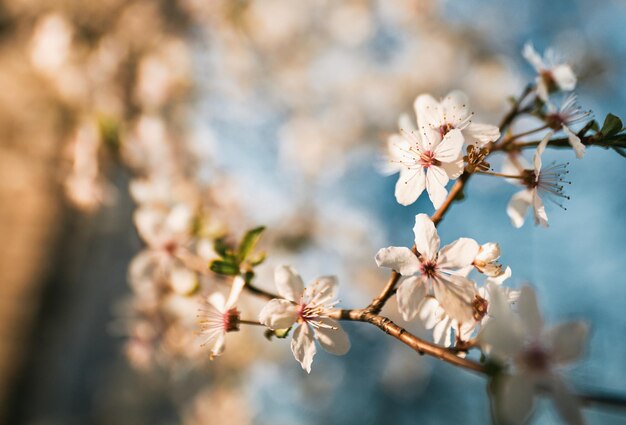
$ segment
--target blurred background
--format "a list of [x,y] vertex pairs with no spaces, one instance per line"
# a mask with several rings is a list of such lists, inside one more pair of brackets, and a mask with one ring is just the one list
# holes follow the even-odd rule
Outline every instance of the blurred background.
[[[507,109],[507,97],[518,94],[534,74],[519,52],[528,39],[540,50],[552,45],[571,63],[579,78],[579,102],[601,120],[607,112],[626,116],[626,38],[623,34],[626,1],[492,1],[366,0],[298,2],[286,0],[126,0],[76,1],[7,0],[0,2],[0,277],[0,424],[274,424],[487,423],[490,419],[484,379],[414,353],[369,326],[347,323],[353,349],[344,358],[318,353],[309,377],[293,359],[286,340],[267,342],[258,328],[228,335],[226,355],[211,361],[192,339],[197,300],[216,278],[198,275],[199,288],[173,287],[154,296],[130,267],[149,238],[135,227],[137,207],[167,198],[168,206],[185,201],[208,211],[207,228],[239,234],[261,223],[269,227],[263,242],[269,259],[259,270],[259,285],[271,290],[273,266],[292,263],[308,281],[326,273],[340,276],[342,306],[364,306],[383,284],[385,276],[372,259],[378,247],[411,244],[414,215],[433,211],[425,195],[409,208],[397,204],[392,193],[396,179],[377,172],[386,137],[396,131],[399,114],[412,112],[412,100],[424,91],[439,97],[456,88],[466,91],[480,120],[496,124]],[[463,236],[502,244],[502,261],[513,269],[512,287],[532,282],[548,320],[585,319],[593,327],[587,358],[566,373],[575,389],[626,394],[625,281],[622,271],[626,249],[624,157],[592,147],[581,162],[570,151],[548,152],[549,158],[570,162],[571,180],[567,210],[548,209],[551,228],[511,227],[504,207],[517,188],[487,176],[472,178],[464,201],[453,207],[439,229],[443,244]],[[625,424],[623,412],[587,410],[590,424]],[[550,405],[541,402],[535,420],[542,425],[559,422]],[[244,298],[243,316],[255,318],[261,303]],[[429,338],[419,322],[407,328]],[[397,319],[393,301],[385,311]]]

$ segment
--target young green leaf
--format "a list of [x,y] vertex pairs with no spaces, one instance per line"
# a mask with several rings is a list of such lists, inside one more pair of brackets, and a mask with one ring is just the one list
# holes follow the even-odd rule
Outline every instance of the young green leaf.
[[605,136],[612,136],[619,133],[623,129],[623,124],[620,118],[610,113],[606,117],[600,132]]
[[238,265],[228,261],[222,260],[213,260],[210,265],[210,270],[218,274],[229,276],[234,276],[238,275],[240,271]]
[[262,233],[265,229],[265,226],[260,226],[249,231],[245,234],[239,246],[237,257],[239,262],[243,262],[254,249],[258,242]]

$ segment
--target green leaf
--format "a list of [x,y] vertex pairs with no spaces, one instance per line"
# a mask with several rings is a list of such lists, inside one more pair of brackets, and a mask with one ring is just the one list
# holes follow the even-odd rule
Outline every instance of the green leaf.
[[218,238],[214,240],[214,249],[217,254],[224,259],[231,260],[236,259],[230,246],[226,243],[224,238]]
[[265,261],[266,257],[266,253],[265,252],[261,252],[256,255],[251,258],[250,258],[249,262],[251,266],[255,267],[261,264]]
[[229,276],[237,276],[240,272],[238,265],[228,261],[222,260],[213,260],[210,265],[210,270],[218,274]]
[[609,113],[606,117],[600,132],[605,136],[612,136],[619,133],[622,130],[623,126],[622,122],[620,118],[614,115]]
[[265,226],[260,226],[249,231],[245,234],[239,246],[237,257],[238,261],[241,262],[245,260],[248,256],[254,249],[258,242],[262,233],[265,229]]
[[269,329],[266,329],[264,336],[269,340],[270,340],[274,337],[281,339],[283,339],[287,338],[292,327],[288,327],[290,328],[273,330]]

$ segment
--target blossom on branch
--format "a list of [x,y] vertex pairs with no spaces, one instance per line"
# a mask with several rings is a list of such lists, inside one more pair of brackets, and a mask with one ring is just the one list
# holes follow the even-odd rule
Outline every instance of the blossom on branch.
[[519,175],[519,180],[526,188],[513,196],[507,207],[507,211],[512,223],[516,228],[520,228],[524,223],[524,217],[532,204],[536,224],[548,228],[548,219],[542,197],[550,200],[562,208],[564,206],[558,202],[558,198],[570,199],[563,191],[565,184],[570,184],[562,178],[568,173],[567,164],[552,164],[548,167],[542,169],[542,162],[541,157],[554,132],[549,132],[539,144],[535,152],[532,169],[528,169],[520,157],[516,158],[518,164],[514,163],[508,156],[505,160],[502,170],[505,175]]
[[334,276],[321,277],[314,281],[309,287],[305,288],[301,278],[294,269],[288,266],[278,266],[275,271],[275,282],[279,295],[284,298],[274,299],[268,302],[259,314],[259,321],[272,330],[287,329],[296,324],[291,343],[291,348],[295,358],[301,365],[303,369],[310,373],[312,361],[316,351],[314,339],[328,352],[336,355],[343,355],[350,349],[350,343],[348,337],[338,322],[328,317],[327,313],[339,302],[335,300],[337,293],[337,280]]
[[563,364],[569,363],[580,357],[583,353],[589,327],[582,321],[565,323],[546,330],[543,325],[543,320],[537,305],[536,295],[530,287],[523,287],[517,302],[517,315],[512,311],[504,291],[500,288],[494,287],[492,293],[492,306],[494,318],[485,325],[479,334],[478,341],[485,351],[502,365],[511,364],[511,369],[494,376],[491,387],[494,414],[499,422],[509,424],[523,424],[531,415],[534,403],[534,393],[540,390],[547,391],[554,402],[557,410],[567,424],[582,424],[583,420],[578,404],[578,400],[571,394],[555,368]]
[[558,110],[551,102],[546,103],[547,112],[545,119],[547,124],[556,131],[561,130],[565,133],[578,159],[583,158],[585,151],[585,147],[580,138],[570,127],[574,124],[583,121],[589,118],[592,112],[583,110],[578,104],[576,95],[570,94],[564,101]]
[[545,50],[543,57],[536,51],[531,43],[526,43],[523,49],[522,53],[525,59],[531,64],[538,74],[536,78],[536,92],[538,97],[544,102],[548,102],[549,94],[556,91],[571,91],[575,88],[577,81],[576,75],[568,64],[562,63],[552,49]]
[[432,294],[446,312],[452,318],[460,323],[466,323],[473,320],[473,303],[476,293],[474,282],[466,277],[479,250],[479,244],[471,238],[461,238],[439,250],[440,240],[433,222],[426,214],[418,214],[416,218],[414,229],[416,253],[405,247],[390,247],[379,250],[376,256],[377,266],[390,268],[406,277],[398,288],[397,293],[399,311],[405,320],[411,320],[418,314],[420,305],[428,294]]
[[233,281],[229,297],[225,300],[223,294],[216,292],[210,295],[207,300],[205,308],[200,310],[199,318],[199,322],[201,333],[204,338],[202,345],[210,347],[211,357],[222,355],[225,345],[226,332],[239,331],[240,313],[235,306],[245,284],[244,278],[237,276]]

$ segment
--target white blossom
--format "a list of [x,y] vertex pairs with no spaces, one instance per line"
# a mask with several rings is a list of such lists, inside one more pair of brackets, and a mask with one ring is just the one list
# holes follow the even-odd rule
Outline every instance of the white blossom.
[[416,254],[411,249],[404,247],[390,247],[379,250],[376,256],[377,266],[390,268],[406,277],[398,287],[397,296],[399,310],[405,320],[411,320],[416,316],[426,295],[432,294],[449,316],[463,324],[473,319],[472,303],[476,294],[474,283],[466,277],[479,250],[478,243],[472,239],[461,238],[439,250],[440,240],[433,222],[424,214],[418,214],[416,218],[414,229]]
[[583,353],[588,331],[587,325],[583,322],[568,322],[546,330],[543,325],[543,319],[539,312],[535,292],[529,287],[523,287],[517,302],[517,316],[512,310],[504,292],[496,286],[492,292],[493,319],[485,324],[478,337],[479,344],[494,358],[504,364],[511,363],[512,368],[503,374],[495,378],[492,397],[496,416],[499,421],[509,424],[522,424],[527,420],[532,412],[534,401],[534,393],[539,389],[548,390],[558,412],[568,424],[584,424],[576,398],[571,394],[555,368],[579,358]]
[[577,102],[577,98],[575,94],[570,94],[563,102],[558,110],[550,101],[546,105],[547,108],[546,121],[553,129],[557,130],[561,129],[566,135],[570,144],[575,152],[577,158],[583,158],[585,151],[585,146],[581,141],[577,134],[571,128],[572,125],[587,119],[591,116],[591,111],[583,111]]
[[259,315],[259,321],[272,330],[287,329],[297,324],[293,332],[291,347],[294,357],[301,365],[303,369],[310,373],[312,361],[316,351],[314,339],[328,352],[337,355],[343,355],[350,349],[350,343],[348,337],[338,322],[328,317],[328,311],[337,304],[335,300],[337,292],[337,279],[331,276],[318,278],[306,289],[301,278],[294,269],[288,266],[278,266],[275,271],[275,283],[281,298],[274,299],[267,303]]
[[522,53],[525,58],[534,68],[538,74],[536,78],[536,92],[538,97],[544,102],[548,102],[549,93],[559,90],[562,91],[570,91],[574,90],[577,80],[576,76],[569,65],[560,61],[553,50],[549,49],[546,50],[543,57],[536,51],[531,43],[526,43],[523,49]]
[[503,173],[510,175],[519,175],[519,179],[514,182],[523,184],[526,188],[512,196],[507,208],[507,212],[513,225],[518,228],[524,224],[525,215],[532,204],[536,224],[548,228],[548,219],[542,197],[551,200],[560,207],[565,208],[558,202],[559,198],[570,199],[563,192],[564,184],[570,184],[562,178],[568,173],[567,164],[552,164],[548,167],[542,168],[541,156],[553,134],[549,132],[539,144],[535,152],[532,169],[528,168],[521,157],[516,157],[517,165],[507,156],[502,169]]
[[245,284],[243,277],[237,276],[233,282],[229,296],[226,301],[222,293],[216,292],[209,296],[205,308],[200,310],[199,321],[202,336],[204,340],[202,345],[209,347],[212,357],[222,355],[225,345],[226,333],[239,330],[240,313],[235,306]]
[[459,90],[451,92],[438,102],[433,96],[426,94],[418,96],[414,103],[420,133],[426,133],[428,140],[436,140],[444,138],[447,133],[455,129],[461,130],[465,143],[479,147],[495,141],[500,137],[500,132],[497,126],[472,122],[473,113],[470,109],[467,95]]

